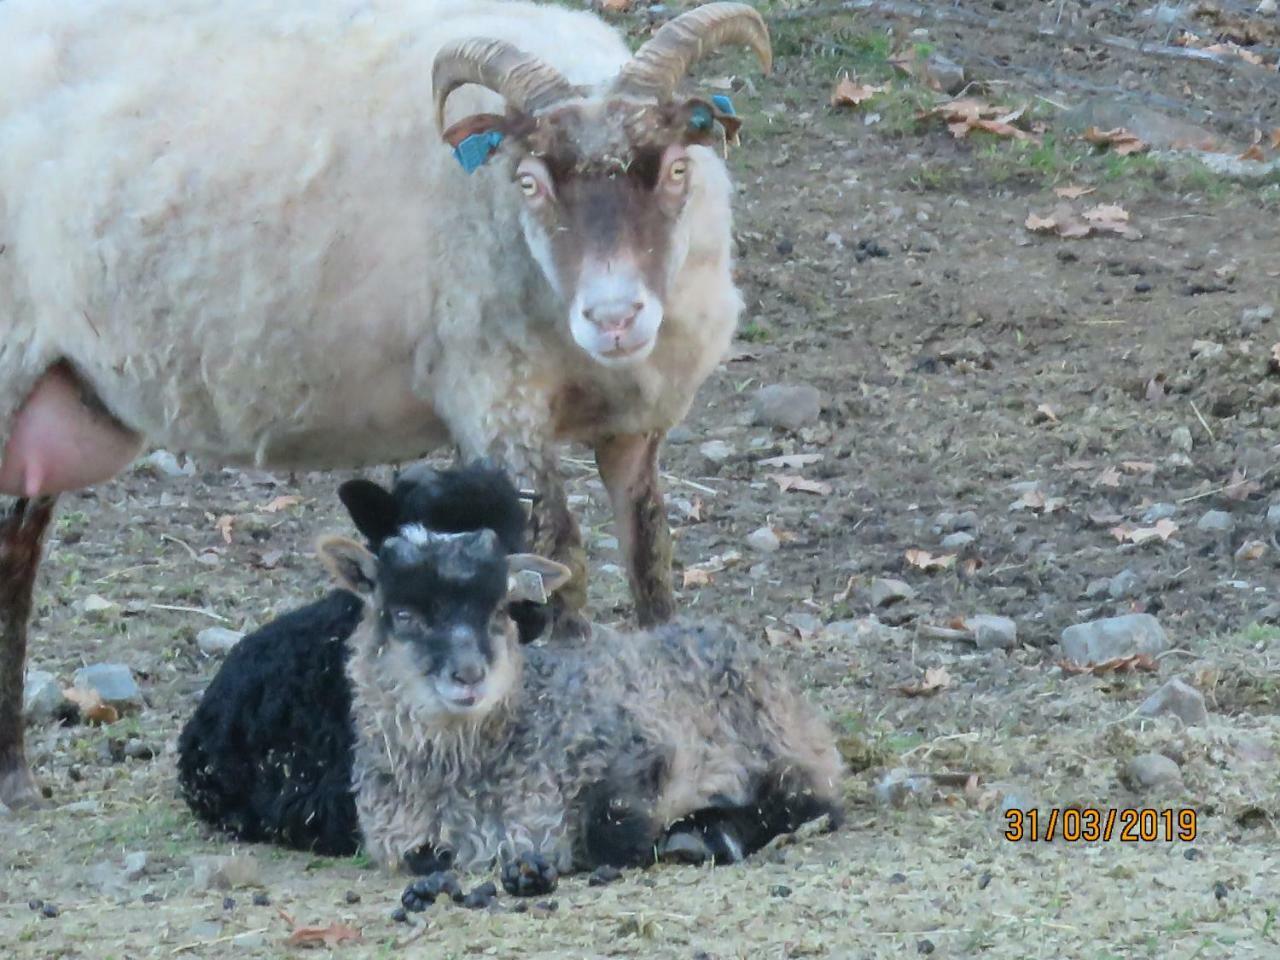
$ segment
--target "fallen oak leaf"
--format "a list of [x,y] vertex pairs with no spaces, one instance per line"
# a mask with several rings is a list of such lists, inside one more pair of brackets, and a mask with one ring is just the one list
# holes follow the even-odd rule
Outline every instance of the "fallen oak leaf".
[[275,498],[261,508],[261,512],[268,513],[274,513],[296,505],[302,502],[302,497],[294,495],[283,495]]
[[682,588],[687,589],[691,587],[695,587],[708,586],[713,582],[712,571],[705,568],[697,567],[689,567],[684,570],[682,576]]
[[335,922],[323,927],[315,926],[295,928],[284,943],[289,946],[302,946],[306,947],[323,945],[331,948],[347,941],[359,941],[363,938],[361,931],[347,925]]
[[1077,675],[1088,674],[1097,676],[1108,673],[1126,673],[1139,671],[1154,672],[1158,671],[1158,664],[1149,654],[1134,654],[1129,656],[1114,658],[1106,661],[1081,664],[1066,660],[1057,660],[1057,664],[1066,674]]
[[1177,524],[1167,518],[1162,518],[1150,527],[1134,527],[1130,525],[1120,525],[1112,528],[1108,531],[1122,543],[1126,540],[1135,544],[1139,544],[1156,539],[1166,541],[1179,529]]
[[832,107],[845,106],[857,106],[873,98],[876,94],[885,92],[887,85],[874,85],[857,82],[847,76],[839,81],[831,94],[830,101]]
[[1082,214],[1085,219],[1094,223],[1106,221],[1122,221],[1127,222],[1130,218],[1129,212],[1117,204],[1100,204],[1087,210]]
[[1106,146],[1119,155],[1123,156],[1146,151],[1150,146],[1127,128],[1119,127],[1108,130],[1101,130],[1095,126],[1089,126],[1083,134],[1081,138],[1096,146]]
[[63,696],[78,708],[82,722],[95,726],[112,724],[119,720],[119,711],[113,706],[105,703],[95,690],[72,687],[63,690]]
[[215,521],[214,526],[220,533],[225,543],[230,544],[232,541],[232,529],[237,517],[233,515],[221,515]]
[[770,467],[777,467],[791,469],[799,469],[807,465],[818,462],[824,459],[824,454],[817,453],[782,455],[758,460],[759,466]]
[[935,569],[946,569],[954,565],[957,559],[957,555],[951,554],[935,556],[923,549],[913,548],[907,550],[904,555],[907,563],[924,571]]
[[774,474],[769,477],[779,486],[780,492],[794,491],[811,493],[819,495],[828,495],[832,492],[832,488],[829,484],[819,481],[809,480],[801,476]]
[[927,696],[932,696],[951,685],[951,678],[945,668],[927,668],[923,678],[919,683],[898,686],[898,690],[903,694],[910,697]]
[[1260,162],[1265,162],[1265,155],[1260,145],[1255,143],[1238,156],[1238,159]]
[[1069,200],[1076,199],[1095,192],[1096,188],[1071,185],[1054,188],[1054,193],[1061,198]]

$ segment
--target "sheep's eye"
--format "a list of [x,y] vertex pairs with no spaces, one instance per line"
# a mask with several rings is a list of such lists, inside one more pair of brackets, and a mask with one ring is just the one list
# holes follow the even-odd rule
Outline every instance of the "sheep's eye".
[[668,176],[671,181],[677,183],[681,182],[686,178],[688,164],[686,160],[682,159],[676,159],[670,166],[668,172]]
[[519,175],[518,181],[522,192],[525,197],[530,198],[537,196],[540,190],[538,182],[536,178],[529,173]]
[[415,614],[407,608],[400,607],[392,609],[391,614],[394,622],[401,625],[411,624],[416,618]]

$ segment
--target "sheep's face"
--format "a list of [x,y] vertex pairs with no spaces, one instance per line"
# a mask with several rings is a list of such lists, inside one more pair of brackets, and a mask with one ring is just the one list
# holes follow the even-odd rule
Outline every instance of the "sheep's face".
[[456,144],[472,134],[499,131],[503,136],[503,151],[513,159],[511,189],[518,194],[523,232],[530,251],[550,285],[567,306],[569,334],[581,349],[603,366],[622,367],[642,362],[656,345],[673,281],[683,265],[689,248],[690,200],[699,186],[696,152],[689,147],[715,143],[717,121],[727,131],[736,129],[736,122],[705,101],[696,99],[674,104],[648,105],[616,99],[573,103],[531,118],[516,112],[467,118],[446,132],[446,139]]
[[463,533],[436,533],[411,524],[384,540],[376,556],[352,539],[325,537],[318,546],[323,561],[347,587],[370,597],[380,649],[392,646],[421,674],[416,689],[421,702],[435,706],[442,715],[482,716],[508,697],[518,677],[514,653],[518,640],[516,628],[508,613],[508,601],[529,598],[517,590],[520,572],[534,571],[547,594],[568,580],[568,568],[529,554],[507,554],[493,530],[486,529]]

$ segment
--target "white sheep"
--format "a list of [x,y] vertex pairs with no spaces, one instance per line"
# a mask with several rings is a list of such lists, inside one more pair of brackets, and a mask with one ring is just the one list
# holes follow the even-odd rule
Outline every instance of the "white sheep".
[[0,509],[0,803],[33,802],[36,792],[23,755],[21,688],[33,580],[54,497],[118,475],[149,442],[214,462],[277,469],[350,468],[417,457],[450,442],[465,459],[490,455],[542,494],[534,516],[534,545],[575,570],[561,604],[569,627],[585,601],[584,551],[557,472],[556,442],[590,444],[611,499],[640,623],[671,617],[670,540],[656,469],[661,438],[680,419],[727,348],[744,302],[731,277],[731,184],[719,151],[738,124],[715,103],[675,93],[686,71],[718,45],[743,42],[770,68],[768,36],[760,15],[744,4],[706,4],[662,26],[633,57],[619,33],[591,14],[512,0],[279,0],[240,5],[178,0],[4,0],[0,11],[0,495],[19,499]]

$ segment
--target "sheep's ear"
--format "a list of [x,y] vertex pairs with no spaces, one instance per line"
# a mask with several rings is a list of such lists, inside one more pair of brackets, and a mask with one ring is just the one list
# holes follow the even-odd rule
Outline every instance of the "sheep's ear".
[[452,148],[456,159],[467,172],[471,173],[485,164],[498,149],[506,135],[507,118],[501,115],[482,113],[463,118],[446,129],[441,136]]
[[529,553],[519,553],[508,556],[508,599],[512,601],[526,600],[544,604],[551,594],[565,585],[573,577],[570,568],[553,560]]
[[378,566],[376,558],[360,544],[346,537],[331,535],[319,538],[316,545],[317,552],[326,569],[344,586],[356,593],[371,594],[375,588]]
[[376,483],[366,479],[355,479],[343,483],[338,490],[338,494],[357,528],[375,547],[395,532],[397,527],[398,508],[394,495]]

